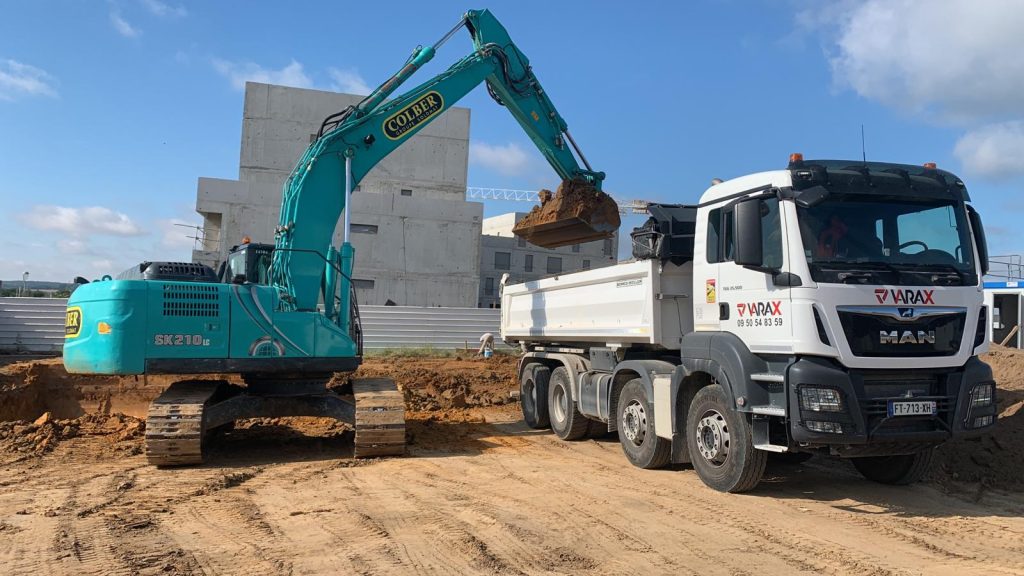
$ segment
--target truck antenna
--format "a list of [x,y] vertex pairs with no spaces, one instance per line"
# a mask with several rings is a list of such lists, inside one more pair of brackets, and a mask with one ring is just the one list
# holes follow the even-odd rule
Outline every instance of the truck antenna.
[[865,134],[864,125],[862,122],[861,127],[861,133],[862,155],[862,161],[866,166],[866,157]]

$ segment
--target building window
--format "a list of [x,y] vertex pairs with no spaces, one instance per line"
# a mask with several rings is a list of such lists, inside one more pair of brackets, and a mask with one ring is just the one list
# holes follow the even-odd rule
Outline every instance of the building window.
[[517,246],[521,248],[525,248],[527,243],[524,237],[517,237]]
[[533,254],[526,254],[524,261],[524,272],[533,272]]
[[505,252],[495,252],[494,262],[494,266],[496,270],[511,270],[511,253]]
[[362,224],[354,224],[350,224],[350,229],[352,233],[374,234],[378,233],[378,225]]
[[579,253],[580,251],[580,244],[573,244],[572,247],[572,253]]
[[399,193],[403,196],[412,196],[412,190],[410,189],[401,189]]
[[494,278],[488,277],[485,279],[484,294],[489,296],[494,294]]
[[583,270],[589,270],[591,267],[591,261],[588,259],[584,259],[582,262],[582,266]]
[[547,259],[547,273],[554,274],[561,273],[562,269],[562,258],[558,257],[550,257],[550,255]]
[[357,289],[361,289],[365,290],[374,288],[375,284],[375,280],[356,279],[352,279],[352,285]]
[[611,239],[604,239],[603,244],[603,256],[612,256],[613,243]]

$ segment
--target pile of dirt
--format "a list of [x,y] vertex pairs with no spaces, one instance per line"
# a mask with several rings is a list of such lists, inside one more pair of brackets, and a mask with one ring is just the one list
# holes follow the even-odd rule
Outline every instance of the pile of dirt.
[[512,228],[514,234],[524,236],[529,240],[534,228],[553,222],[577,218],[587,222],[597,231],[612,233],[617,230],[621,222],[617,204],[610,196],[598,190],[588,182],[581,180],[565,180],[559,186],[557,192],[553,197],[549,190],[540,190],[541,205],[534,208]]
[[998,420],[992,432],[978,438],[949,442],[939,447],[936,454],[937,461],[931,472],[930,479],[952,491],[961,491],[966,484],[1009,491],[1024,491],[1024,351],[992,344],[991,351],[982,358],[992,367],[997,385],[997,404]]
[[385,377],[394,379],[404,396],[407,410],[414,411],[432,411],[501,405],[512,401],[511,392],[516,386],[516,369],[518,358],[509,356],[495,356],[489,359],[435,358],[367,358],[356,373],[356,377]]
[[70,419],[55,419],[49,411],[34,421],[12,421],[0,422],[0,453],[30,456],[38,456],[51,451],[61,442],[75,438],[88,436],[105,438],[111,445],[117,445],[118,451],[130,454],[141,453],[145,422],[137,418],[120,414],[109,414],[93,413]]

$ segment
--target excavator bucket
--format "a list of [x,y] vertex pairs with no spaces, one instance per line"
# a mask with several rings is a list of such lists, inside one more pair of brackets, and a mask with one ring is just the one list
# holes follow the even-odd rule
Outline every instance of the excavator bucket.
[[513,227],[512,233],[533,244],[545,248],[551,248],[609,238],[618,230],[620,223],[618,206],[612,198],[584,180],[564,180],[553,197],[549,190],[540,190],[541,205],[536,207]]

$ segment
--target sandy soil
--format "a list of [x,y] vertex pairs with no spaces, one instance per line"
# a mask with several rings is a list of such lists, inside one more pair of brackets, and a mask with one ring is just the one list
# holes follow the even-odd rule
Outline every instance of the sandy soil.
[[[1020,488],[1024,393],[1024,354],[998,349],[989,357],[1000,376],[1001,420],[995,436],[945,447],[931,482],[911,487],[887,487],[863,481],[847,463],[816,458],[801,466],[770,464],[765,481],[752,494],[726,495],[706,489],[689,466],[647,472],[627,465],[615,437],[564,444],[549,433],[528,430],[519,420],[518,407],[508,399],[515,364],[512,360],[392,359],[370,361],[361,371],[367,375],[397,375],[409,405],[409,456],[396,459],[353,461],[350,431],[328,420],[297,419],[249,422],[211,441],[211,464],[196,468],[160,471],[147,465],[141,453],[139,411],[166,382],[115,378],[101,386],[65,375],[53,361],[0,368],[0,406],[25,405],[16,415],[25,421],[0,423],[0,560],[4,574],[664,574],[1024,574],[1024,492]],[[28,419],[48,410],[50,415],[36,423]]]

